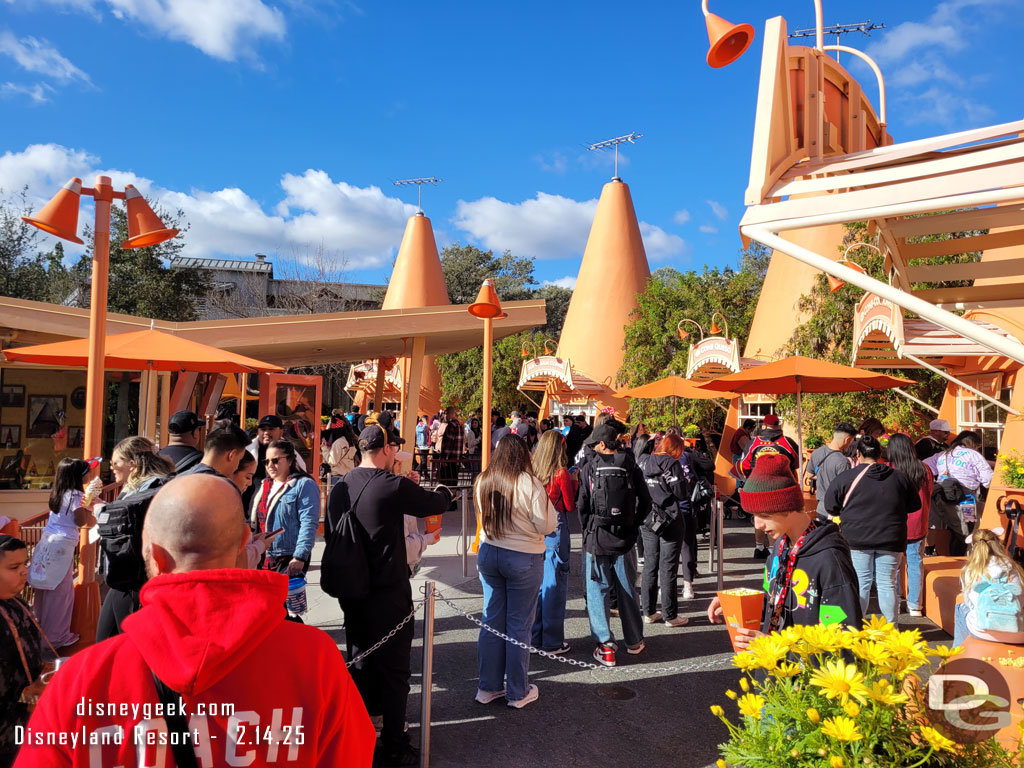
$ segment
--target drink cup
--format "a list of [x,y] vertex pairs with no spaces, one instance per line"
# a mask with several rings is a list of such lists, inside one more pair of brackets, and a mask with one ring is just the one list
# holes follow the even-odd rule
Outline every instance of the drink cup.
[[308,608],[306,590],[306,581],[304,577],[290,578],[286,605],[289,612],[296,615],[301,615],[307,612]]
[[747,629],[758,630],[760,627],[764,604],[765,594],[762,590],[741,588],[721,591],[718,594],[725,621],[734,650],[740,650],[736,645],[736,639],[739,629]]
[[441,528],[442,519],[442,515],[432,515],[425,518],[425,532],[428,534],[433,533]]

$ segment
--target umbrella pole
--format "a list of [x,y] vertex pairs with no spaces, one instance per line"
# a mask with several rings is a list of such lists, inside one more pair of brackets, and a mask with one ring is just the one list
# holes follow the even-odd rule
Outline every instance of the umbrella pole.
[[802,412],[801,389],[800,378],[797,376],[797,387],[796,391],[797,403],[798,435],[799,448],[798,463],[799,470],[798,483],[802,491],[803,465],[804,458],[803,453],[804,448],[802,434]]
[[677,403],[677,399],[674,394],[672,398],[673,408],[673,426],[677,425],[677,417],[676,413]]

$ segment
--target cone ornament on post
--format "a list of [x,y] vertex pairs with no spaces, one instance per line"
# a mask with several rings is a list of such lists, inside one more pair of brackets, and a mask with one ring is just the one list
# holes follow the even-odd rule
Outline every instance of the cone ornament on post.
[[485,279],[481,287],[476,300],[468,309],[469,313],[476,317],[483,319],[495,319],[501,317],[503,314],[499,299],[491,279]]
[[125,194],[129,234],[129,238],[119,246],[123,249],[139,248],[158,244],[172,238],[178,234],[179,230],[166,228],[164,224],[133,185],[126,185]]
[[81,178],[75,177],[68,181],[35,217],[22,216],[22,220],[48,233],[77,244],[83,244],[82,240],[76,236],[82,183]]
[[720,68],[726,66],[741,57],[753,40],[755,33],[753,27],[749,24],[734,24],[708,11],[707,0],[703,0],[702,4],[709,40],[709,48],[706,58],[708,65],[714,68]]
[[[827,277],[830,290],[830,293],[835,293],[847,284],[844,281],[832,275],[828,275]],[[865,273],[865,269],[855,262],[848,260],[843,260],[839,262],[858,273]]]

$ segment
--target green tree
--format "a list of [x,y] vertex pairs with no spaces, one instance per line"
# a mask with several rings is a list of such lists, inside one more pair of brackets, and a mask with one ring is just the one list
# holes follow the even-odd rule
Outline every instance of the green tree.
[[[185,248],[185,234],[189,227],[184,221],[184,213],[180,210],[170,214],[157,208],[156,212],[168,227],[181,230],[177,236],[160,244],[136,249],[121,249],[119,244],[128,239],[128,225],[126,212],[121,206],[113,205],[111,211],[108,305],[110,311],[169,321],[189,321],[198,319],[200,304],[212,290],[210,274],[207,270],[171,269],[168,262]],[[86,275],[91,274],[92,244],[92,231],[87,229],[85,240],[89,245],[77,268]],[[89,305],[89,291],[87,287],[78,292],[77,305],[85,307]]]
[[[24,188],[20,193],[0,198],[0,295],[23,299],[59,303],[65,299],[74,285],[75,277],[65,266],[63,245],[22,220],[21,216],[31,214],[32,208],[27,201],[27,192]],[[53,249],[47,252],[41,249],[44,243],[53,242]]]
[[557,342],[561,333],[567,311],[573,294],[572,290],[557,285],[547,284],[536,290],[533,296],[545,300],[547,323],[539,330],[549,338]]
[[441,263],[450,300],[453,304],[468,304],[476,300],[483,279],[494,278],[496,291],[503,302],[532,298],[535,283],[533,259],[515,257],[508,251],[497,257],[491,250],[483,251],[473,246],[456,243],[444,248],[441,253]]
[[[524,342],[536,349],[542,348],[546,335],[539,332],[521,332],[495,342],[493,353],[492,392],[492,407],[504,413],[519,409],[527,412],[539,409],[517,388],[522,360],[522,350]],[[443,406],[454,405],[464,417],[482,410],[482,346],[436,358],[442,378],[441,383]],[[541,398],[533,397],[539,403]]]
[[[737,337],[741,350],[748,334],[770,258],[770,251],[756,243],[741,253],[739,269],[704,267],[702,271],[680,272],[671,268],[662,268],[653,273],[644,292],[638,295],[638,305],[626,327],[623,362],[618,378],[621,387],[634,387],[671,375],[685,376],[690,343],[699,339],[699,331],[689,324],[683,327],[698,336],[684,340],[679,337],[677,326],[684,318],[693,319],[708,329],[712,313],[719,312],[727,319],[730,337]],[[681,401],[675,404],[675,421],[682,424],[695,423],[711,431],[720,431],[726,412],[714,401]],[[673,404],[671,399],[659,400],[636,400],[631,403],[631,417],[657,428],[668,426],[673,422]]]

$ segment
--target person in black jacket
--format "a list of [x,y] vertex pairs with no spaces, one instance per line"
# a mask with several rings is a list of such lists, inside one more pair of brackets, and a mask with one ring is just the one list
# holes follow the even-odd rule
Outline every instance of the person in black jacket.
[[859,583],[861,610],[866,614],[872,584],[876,584],[880,609],[886,619],[895,625],[898,617],[898,580],[903,554],[907,546],[908,536],[907,517],[921,507],[919,490],[904,473],[880,462],[881,447],[877,439],[867,434],[858,442],[859,465],[840,474],[831,483],[825,497],[825,509],[828,514],[839,517],[841,530],[851,549],[851,554]]
[[[744,649],[753,638],[795,625],[838,624],[860,627],[862,618],[857,579],[848,545],[834,523],[816,520],[803,509],[803,495],[785,455],[766,455],[761,458],[740,492],[743,508],[753,515],[755,528],[776,539],[765,570],[766,596],[760,631],[740,628],[736,642],[737,648]],[[709,606],[708,617],[714,624],[725,621],[717,595]]]
[[173,463],[175,473],[182,473],[202,461],[202,453],[197,447],[201,431],[206,424],[191,410],[183,410],[175,413],[169,418],[167,427],[168,435],[168,444],[159,451],[159,455]]
[[[694,485],[693,472],[683,456],[684,441],[676,434],[670,434],[662,440],[656,452],[644,461],[643,473],[652,502],[652,510],[640,530],[645,556],[641,592],[641,608],[644,622],[650,624],[664,619],[665,623],[674,627],[686,626],[689,618],[678,616],[678,576],[680,557],[688,527],[693,528],[691,497]],[[658,587],[660,586],[662,611],[656,611]]]
[[[419,486],[419,474],[414,471],[402,476],[395,474],[396,465],[412,459],[411,454],[398,450],[403,441],[390,427],[390,419],[384,424],[369,424],[359,434],[358,446],[361,453],[361,464],[349,471],[330,493],[328,519],[338,520],[344,511],[351,508],[359,526],[366,534],[366,553],[370,574],[369,594],[363,599],[340,601],[345,619],[347,658],[351,660],[381,640],[412,611],[413,604],[406,550],[404,514],[421,518],[445,513],[453,499],[452,492],[443,485],[432,491]],[[353,678],[371,716],[383,718],[380,742],[375,753],[374,766],[418,765],[418,752],[410,743],[404,729],[411,671],[411,648],[415,625],[410,621],[381,647],[351,668]]]
[[640,526],[650,512],[651,502],[643,475],[630,452],[618,452],[618,428],[607,422],[595,428],[592,437],[593,457],[580,472],[577,506],[583,532],[587,605],[592,635],[597,645],[594,652],[595,660],[606,666],[615,666],[617,646],[609,624],[607,599],[615,592],[628,654],[636,655],[644,651],[643,626],[635,592],[636,570],[634,547]]

